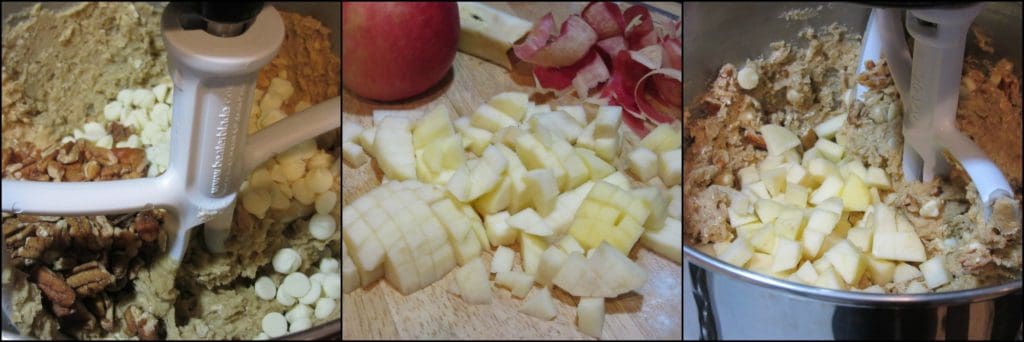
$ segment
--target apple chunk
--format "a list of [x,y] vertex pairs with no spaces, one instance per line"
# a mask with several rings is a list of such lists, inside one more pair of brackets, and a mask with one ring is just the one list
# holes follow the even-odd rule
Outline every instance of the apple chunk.
[[519,311],[528,315],[544,320],[551,320],[555,318],[557,311],[553,303],[549,290],[545,287],[526,300],[519,309]]
[[926,260],[925,249],[922,242],[916,234],[911,232],[890,232],[876,231],[873,238],[872,251],[873,255],[877,258],[891,260],[922,262]]
[[847,284],[855,284],[860,278],[866,267],[864,258],[859,249],[847,240],[843,239],[826,252],[825,256]]
[[456,281],[459,287],[460,293],[466,302],[474,305],[485,304],[490,304],[492,300],[492,293],[489,281],[489,277],[481,258],[476,258],[456,270]]
[[496,273],[495,282],[498,285],[509,289],[512,295],[518,298],[524,298],[532,288],[532,285],[534,281],[534,276],[514,271],[504,271]]
[[769,155],[777,156],[790,149],[800,145],[800,139],[788,129],[778,125],[770,124],[761,127],[761,131],[765,141]]
[[926,285],[929,289],[933,289],[949,282],[953,278],[944,265],[945,260],[944,255],[936,255],[936,256],[922,263],[919,267],[924,276]]
[[580,331],[592,337],[600,338],[602,334],[605,311],[605,298],[581,298],[577,306],[578,318],[578,324]]

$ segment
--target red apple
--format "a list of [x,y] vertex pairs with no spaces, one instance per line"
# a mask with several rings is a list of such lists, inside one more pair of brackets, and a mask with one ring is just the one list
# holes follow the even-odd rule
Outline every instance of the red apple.
[[374,2],[370,3],[342,2],[342,77],[344,85],[355,94],[375,100],[392,101],[406,98],[423,92],[441,80],[450,68],[456,53],[460,27],[458,8],[455,2],[435,3],[405,2]]

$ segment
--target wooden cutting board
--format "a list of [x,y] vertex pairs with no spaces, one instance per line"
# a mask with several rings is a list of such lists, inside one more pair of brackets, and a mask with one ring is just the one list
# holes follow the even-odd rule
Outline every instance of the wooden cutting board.
[[[591,339],[577,330],[576,321],[576,299],[560,289],[552,289],[559,313],[553,321],[545,321],[517,312],[523,300],[512,297],[507,289],[494,288],[494,300],[491,305],[472,306],[446,291],[454,284],[454,271],[439,282],[405,297],[383,280],[367,288],[361,288],[342,296],[342,339]],[[650,273],[647,283],[637,291],[606,301],[606,313],[602,339],[682,339],[682,266],[638,246],[629,256]],[[343,123],[357,122],[365,127],[372,127],[372,112],[376,109],[426,109],[442,103],[462,115],[467,115],[492,96],[505,91],[520,91],[532,93],[532,77],[524,64],[512,72],[478,58],[459,52],[451,71],[438,85],[418,97],[399,103],[381,103],[357,97],[346,90],[342,91]],[[379,185],[382,173],[374,161],[356,169],[342,162],[342,201],[345,206]],[[540,4],[536,3],[489,3],[489,5],[533,22],[551,11],[558,23],[571,14],[579,13],[587,3]],[[664,12],[650,11],[656,20],[678,19],[681,15],[681,6],[676,3],[651,3]],[[578,105],[581,101],[573,95],[556,98],[534,95],[531,101],[553,105]],[[490,265],[492,251],[481,254],[485,264]],[[517,268],[521,270],[520,260],[516,259]]]

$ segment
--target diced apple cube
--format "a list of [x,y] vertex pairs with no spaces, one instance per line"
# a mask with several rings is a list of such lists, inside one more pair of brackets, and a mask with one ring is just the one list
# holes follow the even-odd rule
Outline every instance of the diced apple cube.
[[842,214],[844,208],[843,203],[841,198],[834,196],[818,203],[816,208],[832,212],[838,214]]
[[772,223],[786,207],[785,205],[776,201],[769,199],[760,199],[755,204],[755,212],[762,223]]
[[[879,232],[898,232],[895,211],[890,207],[882,203],[878,203],[873,205],[870,217],[872,217],[871,226]],[[865,218],[867,218],[866,214]]]
[[929,292],[928,288],[922,283],[918,281],[912,281],[907,287],[904,293],[908,294],[912,294],[927,293]]
[[759,222],[755,223],[751,223],[737,227],[735,228],[737,237],[749,239],[764,225]]
[[527,208],[509,217],[507,222],[510,227],[521,230],[522,232],[538,236],[545,237],[552,235],[554,232],[552,228],[548,226],[541,216],[540,216],[531,208]]
[[777,167],[777,168],[761,170],[761,179],[768,191],[773,197],[784,193],[786,185],[786,179],[787,168],[783,167]]
[[515,251],[509,248],[504,246],[499,246],[493,255],[491,266],[491,273],[495,273],[507,271],[511,271],[514,263]]
[[864,253],[868,253],[871,251],[871,247],[873,230],[869,229],[865,227],[859,227],[857,228],[853,228],[848,230],[847,235],[847,239],[856,246]]
[[594,120],[595,124],[594,137],[595,139],[614,137],[618,136],[618,130],[621,124],[622,107],[616,106],[600,106]]
[[731,245],[731,242],[725,241],[724,242],[720,242],[712,244],[712,248],[715,253],[716,256],[723,254],[727,248]]
[[872,254],[877,258],[892,260],[922,262],[926,260],[926,256],[924,247],[920,239],[916,234],[909,232],[884,232],[876,230],[873,239]]
[[761,132],[765,141],[769,155],[777,156],[790,149],[800,145],[800,139],[788,129],[774,124],[761,126]]
[[839,274],[837,274],[835,269],[829,268],[821,273],[812,285],[816,286],[830,289],[839,290],[846,290],[847,286]]
[[915,233],[916,235],[916,230],[914,226],[907,218],[904,214],[900,213],[901,214],[896,215],[896,231],[903,232]]
[[825,158],[817,158],[810,162],[807,168],[808,171],[815,180],[822,181],[828,176],[833,175],[838,177],[842,176],[837,165]]
[[648,149],[659,153],[680,148],[682,143],[682,138],[681,134],[672,129],[671,125],[665,124],[659,124],[655,129],[651,131],[641,140],[640,145]]
[[520,247],[523,260],[522,261],[523,268],[525,273],[533,275],[535,274],[539,264],[541,255],[548,246],[544,239],[530,234],[522,233],[520,235]]
[[554,209],[559,189],[554,175],[551,170],[543,169],[538,169],[527,172],[524,177],[527,186],[527,190],[532,196],[532,200],[540,215],[545,216],[551,213]]
[[639,147],[629,154],[628,159],[629,169],[640,181],[645,182],[654,177],[657,173],[658,156],[654,152],[643,147]]
[[804,230],[801,242],[803,256],[808,259],[813,259],[818,256],[827,234],[814,230]]
[[840,219],[840,215],[829,211],[818,208],[812,209],[812,211],[807,223],[807,229],[818,231],[826,235],[831,234],[836,225]]
[[509,117],[518,121],[522,119],[526,112],[529,103],[528,94],[520,92],[504,92],[494,96],[488,100],[488,104],[497,109]]
[[851,174],[844,185],[840,195],[844,204],[844,210],[849,211],[863,211],[867,209],[870,203],[869,195],[869,191],[863,182],[861,178],[854,174]]
[[605,298],[581,298],[577,306],[578,318],[578,325],[581,332],[588,335],[599,339],[602,335],[605,311]]
[[933,198],[925,202],[920,208],[919,213],[922,217],[926,217],[933,218],[938,217],[940,213],[942,205],[942,200]]
[[608,176],[616,171],[614,167],[606,162],[602,159],[596,156],[596,155],[592,150],[576,147],[574,150],[584,162],[588,169],[591,180],[598,180]]
[[348,142],[344,142],[342,145],[342,155],[343,159],[347,161],[354,167],[359,167],[369,161],[369,157],[364,151],[362,147],[353,143]]
[[902,262],[896,265],[893,275],[892,281],[898,283],[899,283],[915,279],[919,277],[923,276],[923,274],[918,268]]
[[541,255],[536,274],[536,282],[544,286],[549,286],[552,282],[553,278],[557,275],[569,255],[561,249],[555,246],[549,246]]
[[735,239],[731,245],[719,256],[720,259],[741,268],[752,257],[754,252],[751,246],[743,239]]
[[886,293],[884,289],[878,285],[877,284],[868,287],[862,290],[862,292],[871,293],[885,294]]
[[857,248],[846,239],[840,241],[830,249],[824,255],[829,261],[847,284],[855,284],[860,278],[866,268],[866,264],[863,256]]
[[865,183],[871,186],[876,187],[880,189],[887,190],[891,190],[891,184],[889,178],[886,174],[885,171],[878,167],[872,166],[867,169]]
[[585,253],[585,251],[576,239],[571,235],[567,234],[557,243],[558,247],[562,249],[566,254],[570,254],[574,252]]
[[556,109],[564,112],[571,116],[575,120],[582,125],[587,125],[586,114],[583,105],[576,105],[574,106],[557,106]]
[[502,128],[516,125],[517,121],[511,118],[496,108],[486,103],[478,107],[476,111],[470,116],[470,121],[472,126],[484,129],[493,132],[497,131]]
[[769,254],[774,252],[776,237],[776,233],[774,227],[771,225],[764,225],[761,229],[757,231],[751,236],[750,243],[754,249],[760,252],[769,253]]
[[666,186],[669,187],[676,185],[681,184],[682,166],[682,153],[681,149],[675,149],[661,152],[658,157],[658,175]]
[[848,161],[839,166],[841,176],[848,179],[851,174],[857,175],[862,181],[867,177],[867,170],[863,164],[859,159],[855,159]]
[[820,155],[828,159],[833,162],[838,162],[842,158],[845,148],[831,141],[824,139],[818,139],[814,147],[819,151]]
[[740,180],[740,184],[743,185],[751,184],[760,180],[760,176],[758,171],[756,167],[751,165],[738,170],[737,174]]
[[773,262],[771,268],[770,267],[771,272],[777,272],[786,271],[795,268],[801,259],[801,245],[796,241],[780,237],[777,237],[776,244],[773,254]]
[[777,235],[785,237],[794,240],[798,240],[805,226],[805,217],[801,208],[789,208],[782,211],[776,219],[774,223],[774,227]]
[[555,318],[557,311],[554,305],[548,288],[544,287],[523,303],[519,310],[519,311],[531,316],[544,320],[551,320]]
[[794,274],[805,284],[812,284],[816,280],[818,276],[817,272],[814,268],[811,261],[807,260],[808,261],[804,261]]
[[812,265],[819,276],[827,270],[833,269],[831,264],[827,258],[818,258],[812,262]]
[[841,115],[835,116],[825,120],[814,128],[814,130],[819,139],[829,139],[833,138],[847,120],[847,114],[843,114]]
[[785,196],[785,200],[789,203],[798,207],[803,208],[807,208],[807,200],[809,192],[809,189],[805,187],[795,183],[788,183],[787,186]]
[[534,283],[534,276],[515,271],[502,271],[500,272],[496,272],[495,280],[495,284],[509,289],[513,296],[519,298],[524,298],[532,288],[532,284]]
[[936,255],[936,256],[922,263],[919,267],[924,277],[926,285],[930,290],[950,282],[952,276],[944,265],[945,259],[944,255]]
[[414,148],[421,148],[435,140],[441,138],[455,134],[455,130],[451,120],[451,115],[448,109],[445,105],[441,104],[436,106],[423,117],[417,121],[415,126],[412,131]]
[[804,185],[808,185],[809,175],[805,168],[804,168],[798,164],[794,164],[789,168],[787,172],[786,181],[789,183],[799,184]]
[[481,258],[478,257],[456,270],[456,281],[458,284],[461,296],[467,303],[475,305],[491,303],[492,294],[489,281],[489,277]]
[[753,195],[761,199],[770,199],[772,198],[766,187],[762,181],[757,181],[752,183],[745,185],[743,191]]
[[892,282],[896,267],[896,263],[890,261],[882,260],[872,257],[871,255],[865,254],[865,258],[867,263],[867,271],[873,283],[877,285],[884,285]]

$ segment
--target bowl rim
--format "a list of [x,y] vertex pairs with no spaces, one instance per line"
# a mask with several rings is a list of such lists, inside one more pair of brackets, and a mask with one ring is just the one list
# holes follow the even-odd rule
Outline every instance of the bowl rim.
[[852,306],[881,307],[934,306],[962,304],[986,301],[1011,294],[1015,292],[1020,293],[1024,282],[1020,279],[1001,284],[971,289],[935,293],[913,294],[882,294],[828,289],[792,282],[784,279],[758,273],[723,261],[684,243],[683,250],[684,260],[703,269],[725,275],[731,278],[772,290],[781,291],[790,295]]

